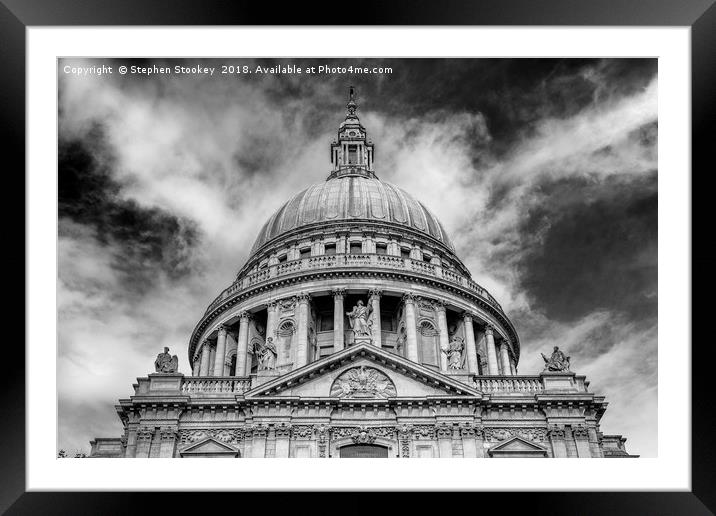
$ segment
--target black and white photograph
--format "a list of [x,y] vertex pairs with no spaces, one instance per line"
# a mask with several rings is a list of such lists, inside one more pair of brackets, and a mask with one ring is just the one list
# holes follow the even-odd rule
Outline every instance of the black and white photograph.
[[57,456],[63,458],[608,458],[640,460],[658,456],[657,298],[658,60],[652,58],[103,58],[58,58]]

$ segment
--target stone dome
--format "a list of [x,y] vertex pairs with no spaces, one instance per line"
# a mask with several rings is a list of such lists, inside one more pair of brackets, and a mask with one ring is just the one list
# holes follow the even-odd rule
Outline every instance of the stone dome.
[[380,180],[373,175],[350,174],[339,176],[334,176],[323,182],[314,184],[295,195],[272,215],[261,229],[251,251],[252,255],[265,244],[278,237],[303,226],[324,225],[336,222],[382,222],[417,231],[438,241],[454,252],[454,247],[441,223],[423,204],[408,193],[396,186]]

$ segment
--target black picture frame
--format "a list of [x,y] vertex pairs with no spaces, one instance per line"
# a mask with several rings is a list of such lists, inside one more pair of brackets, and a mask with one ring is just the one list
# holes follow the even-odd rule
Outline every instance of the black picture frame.
[[[6,238],[18,233],[14,252],[6,252],[6,271],[24,269],[27,258],[16,221],[18,210],[26,211],[12,202],[24,203],[24,191],[25,149],[25,81],[26,29],[31,26],[194,25],[345,25],[444,25],[667,26],[687,26],[691,28],[692,118],[692,238],[710,224],[704,203],[695,203],[697,195],[708,195],[708,188],[693,188],[697,176],[702,184],[713,167],[707,167],[716,121],[716,7],[713,0],[493,0],[478,2],[463,0],[378,2],[365,0],[349,8],[344,4],[290,2],[278,8],[270,3],[211,0],[176,0],[169,2],[142,0],[0,0],[0,102],[3,121],[1,126],[6,192],[14,191],[2,205],[6,213]],[[476,499],[492,499],[501,512],[524,512],[535,514],[713,514],[716,510],[716,448],[712,441],[714,417],[710,402],[712,361],[708,339],[692,339],[703,345],[692,347],[692,490],[688,492],[586,492],[478,493],[457,502],[462,511],[478,512]],[[167,494],[127,493],[25,492],[25,354],[17,339],[7,338],[4,359],[15,366],[4,368],[3,430],[0,445],[0,509],[10,514],[136,514],[151,510],[149,500],[166,499]],[[708,238],[692,239],[692,276],[700,278],[692,290],[692,320],[704,324],[710,303],[698,303],[695,294],[709,291],[711,277],[705,252],[695,252],[708,243]],[[191,510],[197,501],[206,509],[206,496],[200,501],[189,493],[173,493],[164,510]],[[311,507],[320,502],[313,496],[295,493],[289,507]],[[431,493],[416,493],[400,502],[421,504],[430,502]],[[236,495],[212,495],[218,511],[225,501],[236,501]],[[694,336],[695,325],[684,329],[684,339]],[[26,305],[8,296],[17,312]],[[22,316],[6,313],[9,321],[20,321]],[[381,505],[389,500],[374,498]]]

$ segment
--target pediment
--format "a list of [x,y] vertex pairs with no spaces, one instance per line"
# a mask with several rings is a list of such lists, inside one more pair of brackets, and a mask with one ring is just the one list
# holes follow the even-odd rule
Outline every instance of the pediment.
[[181,456],[214,457],[222,456],[235,457],[237,456],[238,451],[232,447],[224,443],[213,438],[209,437],[185,448],[180,452]]
[[518,436],[514,436],[492,447],[489,451],[489,455],[500,455],[507,456],[511,455],[516,456],[529,456],[533,455],[540,456],[546,456],[547,452],[546,448]]
[[274,397],[298,397],[352,399],[388,399],[432,396],[461,396],[480,397],[481,393],[473,388],[430,368],[417,364],[402,357],[368,344],[358,344],[265,383],[243,394],[246,399],[269,396]]

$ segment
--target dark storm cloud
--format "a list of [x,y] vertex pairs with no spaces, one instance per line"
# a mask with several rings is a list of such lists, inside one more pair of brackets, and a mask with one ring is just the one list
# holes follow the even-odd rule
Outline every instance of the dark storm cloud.
[[[548,317],[561,321],[573,321],[594,310],[609,309],[628,312],[635,319],[655,317],[657,305],[656,293],[657,283],[657,179],[655,174],[628,181],[614,177],[598,182],[591,182],[585,179],[567,179],[540,185],[538,194],[541,198],[530,212],[521,229],[524,240],[533,244],[522,257],[519,265],[521,285],[532,299],[534,305],[542,307]],[[537,242],[533,235],[542,235]]]
[[194,265],[189,249],[197,242],[198,237],[196,224],[185,218],[178,217],[157,208],[139,206],[135,200],[121,198],[122,185],[114,178],[113,169],[116,165],[111,153],[104,142],[101,127],[95,126],[84,139],[60,140],[58,154],[58,215],[60,219],[59,234],[61,239],[69,230],[63,223],[64,219],[92,228],[99,244],[113,246],[115,258],[113,265],[116,270],[123,273],[127,286],[141,291],[149,288],[159,271],[174,281],[191,272]]

